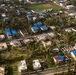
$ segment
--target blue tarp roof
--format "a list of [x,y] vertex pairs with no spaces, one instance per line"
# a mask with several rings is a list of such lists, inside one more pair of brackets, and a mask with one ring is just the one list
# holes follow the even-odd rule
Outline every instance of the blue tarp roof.
[[31,14],[27,14],[28,17],[33,15],[31,15]]
[[7,29],[4,31],[6,35],[12,35],[17,34],[16,30],[9,31],[11,30]]
[[33,24],[37,26],[37,23],[36,22]]
[[32,20],[32,18],[28,17],[28,20]]
[[40,26],[41,30],[47,30],[47,27],[45,26]]
[[34,31],[38,31],[40,29],[36,26],[32,26],[32,28]]
[[72,50],[73,53],[76,57],[76,50]]
[[7,29],[4,31],[6,35],[11,35],[11,33],[9,29]]
[[42,22],[37,22],[37,25],[42,25]]
[[13,34],[17,34],[16,30],[12,30],[12,34],[15,35]]
[[62,61],[63,61],[63,57],[60,55],[58,55],[58,59]]

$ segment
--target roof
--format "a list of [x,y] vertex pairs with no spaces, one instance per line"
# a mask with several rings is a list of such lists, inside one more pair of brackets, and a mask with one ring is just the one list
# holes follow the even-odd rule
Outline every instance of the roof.
[[37,23],[36,22],[33,24],[37,26]]
[[58,55],[58,59],[62,61],[63,61],[63,57],[60,55]]
[[40,26],[41,30],[47,30],[47,27],[45,26]]
[[76,57],[76,50],[72,50],[72,52]]
[[11,33],[9,29],[7,29],[4,31],[6,35],[11,35]]
[[29,14],[31,13],[27,14],[28,17],[33,15]]
[[42,25],[42,22],[37,22],[37,25]]
[[33,67],[34,69],[38,69],[41,68],[41,64],[40,64],[39,60],[33,60]]
[[32,20],[32,18],[30,17],[28,17],[28,20]]
[[7,29],[4,31],[6,35],[12,35],[17,34],[16,30],[9,31],[11,30]]
[[15,35],[13,34],[17,34],[16,30],[12,30],[12,34]]
[[31,27],[34,31],[38,31],[39,29],[37,26],[33,26]]

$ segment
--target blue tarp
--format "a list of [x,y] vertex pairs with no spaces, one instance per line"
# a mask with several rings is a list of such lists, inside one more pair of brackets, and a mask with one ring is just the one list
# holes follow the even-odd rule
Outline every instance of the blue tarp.
[[16,30],[12,30],[12,34],[14,35],[17,34]]
[[32,18],[28,17],[28,20],[32,20]]
[[58,59],[62,61],[63,61],[63,57],[60,55],[58,55]]
[[72,50],[72,52],[76,57],[76,50]]
[[11,35],[11,33],[9,29],[7,29],[4,31],[6,35]]
[[31,14],[27,14],[28,17],[33,15],[31,15]]
[[42,25],[42,22],[37,22],[37,25]]
[[7,29],[4,31],[6,35],[13,35],[17,34],[16,30],[9,31],[11,30]]
[[47,30],[47,27],[45,26],[40,26],[41,30]]
[[37,23],[36,22],[33,24],[37,26]]
[[32,26],[32,28],[34,31],[38,31],[40,29],[36,26]]

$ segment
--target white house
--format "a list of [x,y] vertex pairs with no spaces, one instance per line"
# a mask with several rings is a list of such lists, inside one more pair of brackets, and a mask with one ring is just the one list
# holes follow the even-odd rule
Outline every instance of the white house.
[[4,67],[0,67],[0,75],[5,75],[5,68]]
[[75,59],[73,60],[76,60],[76,50],[72,50],[71,52],[71,56]]
[[36,70],[40,69],[41,68],[41,64],[40,64],[39,60],[33,60],[33,69]]
[[27,61],[23,60],[20,62],[21,64],[22,65],[18,66],[18,71],[21,72],[23,70],[27,70],[27,67],[26,62]]
[[8,48],[6,43],[0,43],[0,50],[6,50]]

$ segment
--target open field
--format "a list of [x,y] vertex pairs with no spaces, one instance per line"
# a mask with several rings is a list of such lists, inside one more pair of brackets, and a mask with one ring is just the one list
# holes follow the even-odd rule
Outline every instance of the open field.
[[39,4],[37,5],[29,5],[28,8],[31,9],[35,10],[38,9],[40,10],[45,9],[49,9],[53,8],[54,10],[58,10],[62,8],[54,4]]

